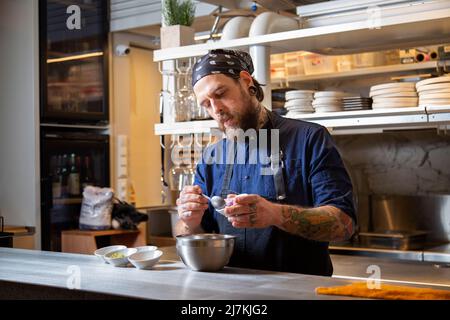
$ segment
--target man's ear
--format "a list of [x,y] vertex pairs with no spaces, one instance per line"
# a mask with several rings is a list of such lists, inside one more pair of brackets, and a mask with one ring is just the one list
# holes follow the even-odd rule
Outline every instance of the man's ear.
[[246,71],[240,71],[240,78],[244,83],[246,87],[253,85],[253,83],[252,76]]

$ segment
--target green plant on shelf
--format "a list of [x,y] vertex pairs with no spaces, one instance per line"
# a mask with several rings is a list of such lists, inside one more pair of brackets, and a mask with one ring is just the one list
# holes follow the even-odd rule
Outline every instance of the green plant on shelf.
[[178,1],[180,0],[164,0],[163,7],[163,13],[164,25],[167,26],[178,25],[191,26],[193,23],[195,15],[195,11],[196,7],[194,3],[190,0]]

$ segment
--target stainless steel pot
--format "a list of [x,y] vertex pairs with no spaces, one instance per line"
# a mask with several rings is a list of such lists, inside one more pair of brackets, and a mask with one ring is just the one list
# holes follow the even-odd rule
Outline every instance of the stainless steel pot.
[[234,245],[236,236],[219,234],[195,234],[197,235],[179,236],[176,237],[176,244],[177,252],[184,264],[191,269],[195,271],[218,271],[227,265],[234,249]]

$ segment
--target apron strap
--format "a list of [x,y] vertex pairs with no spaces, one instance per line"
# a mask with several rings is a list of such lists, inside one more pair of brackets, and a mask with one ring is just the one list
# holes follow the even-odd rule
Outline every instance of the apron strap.
[[[279,154],[272,154],[271,157],[271,167],[276,194],[276,199],[277,201],[281,201],[285,199],[286,198],[285,185],[283,173],[284,164],[283,159],[283,153],[280,149]],[[277,163],[278,165],[276,166],[273,164]]]
[[[226,198],[229,192],[230,184],[233,172],[234,165],[236,161],[237,149],[237,144],[235,144],[234,141],[227,141],[228,146],[227,145],[226,152],[228,152],[229,148],[227,147],[233,144],[234,144],[234,154],[233,161],[230,165],[230,163],[226,163],[225,165],[225,172],[223,180],[221,192],[221,196],[222,198]],[[229,157],[225,155],[226,162],[227,162]]]
[[[271,163],[271,167],[276,194],[276,200],[280,202],[286,199],[285,182],[283,173],[284,165],[284,158],[283,149],[281,145],[281,141],[279,141],[279,149],[280,149],[278,154],[273,154],[271,153],[270,157]],[[272,111],[268,111],[268,116],[270,123],[270,129],[275,129]],[[270,149],[271,151],[271,146]]]

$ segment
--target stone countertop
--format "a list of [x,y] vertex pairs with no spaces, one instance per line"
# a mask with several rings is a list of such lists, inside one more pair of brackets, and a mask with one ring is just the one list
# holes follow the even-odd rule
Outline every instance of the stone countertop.
[[[219,299],[228,300],[253,299],[257,300],[272,299],[351,299],[347,297],[315,295],[315,288],[319,286],[331,286],[347,284],[356,280],[351,278],[339,277],[349,270],[348,266],[360,265],[359,275],[365,278],[369,276],[362,261],[357,261],[362,257],[341,257],[342,261],[335,259],[336,278],[226,267],[221,272],[194,272],[186,268],[182,262],[174,259],[174,248],[170,249],[165,248],[163,258],[153,270],[139,270],[133,267],[119,268],[103,263],[96,256],[6,248],[0,248],[0,282],[21,285],[33,285],[42,288],[55,288],[69,292],[67,285],[73,283],[73,277],[79,271],[79,276],[80,291],[90,293],[116,297],[147,299],[166,299],[170,300],[187,299]],[[448,284],[450,270],[446,269],[432,270],[437,272],[436,278],[445,277]],[[389,269],[395,265],[381,265],[382,274],[385,267]],[[450,290],[450,286],[438,286]],[[363,263],[371,263],[370,259]],[[433,286],[432,282],[426,286]]]
[[[416,284],[426,286],[430,285],[450,288],[450,268],[443,265],[439,265],[440,268],[436,267],[436,264],[416,261],[403,261],[384,258],[331,254],[334,270],[332,277],[351,280],[366,280],[372,274],[367,272],[370,266],[375,266],[379,267],[381,279],[387,282],[401,282],[407,284]],[[163,251],[167,259],[175,260],[179,260],[175,247],[162,247]]]

